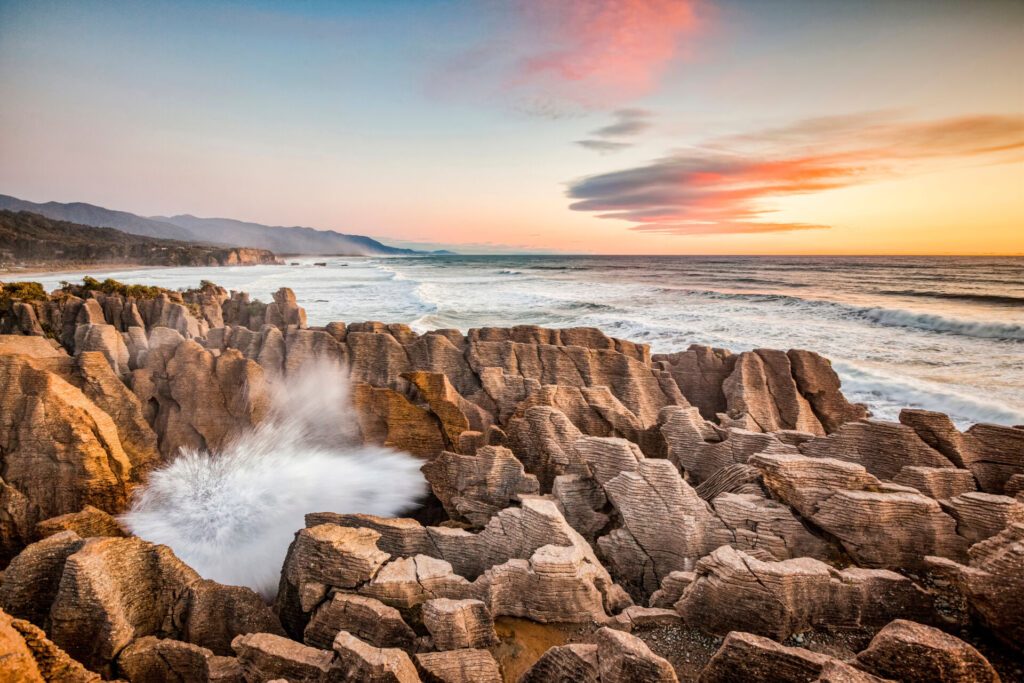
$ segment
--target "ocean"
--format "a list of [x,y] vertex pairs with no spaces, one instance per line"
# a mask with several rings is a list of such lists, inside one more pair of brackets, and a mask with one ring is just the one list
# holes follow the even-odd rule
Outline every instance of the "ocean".
[[[551,327],[594,326],[613,336],[648,343],[654,352],[672,352],[696,343],[742,351],[760,347],[810,349],[830,357],[850,399],[866,403],[877,418],[894,419],[903,406],[948,412],[962,428],[974,423],[1024,424],[1024,258],[902,257],[638,257],[540,256],[434,256],[397,258],[293,258],[299,265],[210,268],[133,269],[103,274],[122,281],[176,288],[195,287],[203,278],[265,300],[280,286],[293,288],[312,325],[369,320],[409,323],[415,330],[532,324]],[[64,274],[36,278],[50,289],[81,274]]]

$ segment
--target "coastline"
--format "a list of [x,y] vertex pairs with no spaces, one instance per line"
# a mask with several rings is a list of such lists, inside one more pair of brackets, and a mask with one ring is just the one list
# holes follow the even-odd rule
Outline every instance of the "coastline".
[[[0,268],[0,279],[12,276],[28,278],[43,276],[50,276],[64,274],[74,274],[78,273],[89,274],[105,274],[130,269],[162,270],[181,266],[157,266],[141,263],[125,263],[121,264],[101,264],[94,270],[88,266],[74,267],[63,267],[52,269],[45,269],[33,267],[25,270],[14,270],[7,268]],[[207,266],[194,266],[198,268]]]

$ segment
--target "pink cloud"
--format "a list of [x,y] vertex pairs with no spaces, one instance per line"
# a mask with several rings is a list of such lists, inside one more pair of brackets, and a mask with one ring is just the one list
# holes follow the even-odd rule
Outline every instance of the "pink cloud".
[[449,95],[484,94],[514,101],[519,108],[542,116],[557,117],[574,108],[592,109],[617,106],[654,91],[668,66],[685,51],[687,39],[696,35],[703,23],[703,0],[520,0],[502,7],[484,41],[453,58],[430,82],[431,90]]
[[587,177],[572,184],[568,192],[573,210],[595,212],[600,217],[634,222],[633,230],[662,232],[685,235],[766,232],[828,228],[823,225],[771,221],[771,200],[792,195],[813,193],[876,181],[885,177],[909,173],[940,160],[976,159],[988,164],[1019,160],[1024,146],[1024,118],[1015,116],[973,116],[921,122],[891,120],[879,115],[808,120],[783,128],[713,141],[702,150],[679,152],[639,167]]
[[515,61],[511,82],[515,86],[535,86],[552,89],[571,99],[587,104],[596,104],[602,99],[627,100],[650,92],[669,63],[677,56],[683,36],[699,27],[693,0],[530,0],[522,3],[522,17],[528,30],[537,41],[534,50]]

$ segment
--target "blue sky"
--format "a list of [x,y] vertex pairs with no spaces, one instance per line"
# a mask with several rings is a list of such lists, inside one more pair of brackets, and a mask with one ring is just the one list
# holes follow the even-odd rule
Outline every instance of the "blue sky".
[[[632,0],[472,2],[3,2],[0,14],[0,191],[36,201],[85,201],[148,215],[183,213],[337,229],[399,242],[454,245],[465,250],[599,251],[608,253],[965,252],[981,230],[995,251],[1021,251],[1021,117],[1024,113],[1024,4],[1011,2],[693,2],[689,0]],[[625,109],[642,111],[640,131],[613,138],[592,137]],[[573,200],[623,173],[632,181],[580,208]]]

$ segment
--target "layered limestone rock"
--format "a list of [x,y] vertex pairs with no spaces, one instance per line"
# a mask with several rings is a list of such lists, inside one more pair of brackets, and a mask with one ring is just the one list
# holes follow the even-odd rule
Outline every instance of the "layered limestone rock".
[[995,636],[1020,652],[1024,641],[1024,524],[1016,522],[997,535],[972,546],[968,552],[969,564],[965,565],[955,563],[945,558],[927,558],[929,568],[954,582],[957,589],[968,602],[972,611]]
[[911,487],[930,497],[940,500],[945,500],[953,498],[963,493],[975,491],[977,487],[973,473],[969,470],[963,469],[925,467],[917,466],[904,466],[893,479],[894,483]]
[[65,683],[91,683],[100,681],[100,676],[87,670],[48,639],[43,631],[29,622],[14,618],[0,609],[0,679],[17,683],[40,683],[54,681]]
[[336,637],[333,644],[335,655],[331,668],[332,680],[366,681],[370,683],[418,683],[420,679],[412,661],[407,653],[399,649],[375,647],[364,642],[349,633],[342,631]]
[[311,613],[323,602],[331,588],[356,589],[374,577],[391,555],[378,549],[376,541],[381,537],[376,531],[363,528],[349,528],[331,524],[321,524],[298,531],[288,551],[277,596],[277,610],[285,627],[293,637],[301,638]]
[[1024,503],[1014,498],[978,492],[967,492],[952,498],[946,507],[952,517],[957,520],[957,532],[971,544],[985,540],[1000,533],[1011,524],[1024,523]]
[[462,455],[446,452],[424,465],[422,470],[434,493],[444,506],[446,511],[452,519],[463,521],[479,527],[484,526],[493,515],[510,505],[521,494],[539,494],[539,485],[536,477],[525,473],[522,465],[508,448],[486,446],[477,450],[474,455]]
[[346,631],[376,647],[410,649],[417,634],[406,624],[398,610],[369,597],[347,593],[339,592],[333,594],[332,598],[318,607],[304,630],[303,639],[308,646],[329,649],[339,631]]
[[478,649],[462,649],[442,652],[424,652],[415,655],[415,662],[424,683],[501,683],[502,679],[501,672],[497,663],[489,651]]
[[698,559],[725,540],[727,532],[724,524],[690,486],[684,482],[673,465],[669,461],[646,459],[638,463],[635,470],[621,473],[605,484],[604,490],[622,518],[622,526],[597,540],[598,546],[615,576],[622,577],[649,594],[658,588],[662,579],[673,570],[691,570]]
[[279,679],[301,683],[317,683],[328,680],[334,658],[333,652],[310,647],[286,638],[266,633],[253,633],[236,636],[232,645],[242,669],[246,681],[271,681]]
[[749,462],[762,471],[765,484],[774,495],[792,507],[802,518],[838,539],[843,548],[860,566],[882,568],[921,568],[925,555],[937,555],[954,559],[962,559],[969,543],[956,533],[956,521],[944,512],[937,501],[908,488],[883,484],[860,465],[830,458],[810,457],[789,453],[762,453],[752,457]]
[[389,388],[372,386],[367,383],[354,386],[353,401],[359,421],[360,430],[365,441],[405,451],[426,459],[433,458],[444,449],[445,444],[440,424],[435,416],[426,409],[416,405],[403,395]]
[[91,506],[86,505],[81,511],[53,517],[39,523],[36,527],[36,537],[45,538],[64,531],[73,531],[79,536],[84,538],[105,536],[114,537],[122,537],[128,535],[114,517],[103,511]]
[[982,491],[990,493],[1003,494],[1007,483],[1014,475],[1024,474],[1024,430],[1018,428],[987,424],[975,424],[962,434],[947,415],[929,411],[905,409],[899,415],[900,422],[912,428],[923,441],[942,454],[958,467],[967,468],[974,474]]
[[328,523],[347,527],[371,529],[381,535],[376,544],[381,550],[394,556],[405,557],[421,554],[447,561],[457,574],[474,580],[489,568],[512,559],[528,559],[536,550],[545,545],[573,546],[594,563],[600,566],[590,546],[567,522],[555,502],[541,497],[523,496],[519,507],[509,507],[496,514],[481,531],[476,533],[457,528],[424,526],[410,519],[391,520],[365,515],[343,515],[324,513],[306,515],[307,526]]
[[598,629],[595,637],[598,657],[598,680],[604,683],[635,681],[648,681],[652,683],[677,683],[677,678],[671,664],[666,660],[654,654],[642,640],[626,633],[608,628]]
[[728,634],[719,649],[701,672],[698,683],[732,683],[738,681],[771,681],[781,683],[810,683],[816,681],[838,683],[882,683],[882,679],[858,670],[830,656],[795,647],[786,647],[766,638],[748,633],[736,631]]
[[546,683],[550,681],[570,681],[582,683],[596,683],[600,682],[598,667],[598,647],[592,644],[571,644],[549,648],[527,672],[519,679],[519,683]]
[[509,446],[527,470],[538,478],[542,491],[550,491],[555,477],[564,474],[578,474],[589,475],[586,463],[576,452],[574,444],[584,435],[563,412],[549,406],[534,406],[526,410],[523,415],[510,421],[508,427]]
[[[525,617],[544,622],[604,621],[608,612],[622,606],[624,598],[585,540],[569,526],[553,501],[535,497],[524,497],[522,507],[502,509],[479,534],[446,527],[424,527],[410,520],[386,520],[363,515],[310,514],[306,521],[316,529],[327,527],[347,528],[379,536],[372,550],[379,548],[383,555],[399,556],[384,564],[369,578],[370,570],[356,578],[364,582],[358,592],[404,611],[436,598],[483,600],[492,615]],[[312,529],[303,530],[289,552],[278,600],[279,610],[290,629],[324,597],[329,586],[346,587],[319,574],[303,581],[290,578],[296,573],[307,572],[308,561],[300,554],[299,540]],[[315,566],[333,566],[339,560],[325,559]],[[333,550],[324,546],[327,557],[333,557]]]
[[666,457],[686,473],[688,480],[694,484],[699,484],[715,475],[719,470],[744,463],[755,453],[774,450],[791,450],[775,436],[736,428],[723,430],[702,419],[695,409],[673,407],[662,410],[660,432],[666,443]]
[[210,665],[215,656],[210,650],[188,643],[171,639],[159,639],[151,636],[147,636],[134,641],[122,650],[117,659],[118,669],[131,681],[208,681],[211,677]]
[[815,415],[810,403],[800,392],[793,378],[793,368],[789,357],[784,351],[759,349],[754,351],[742,353],[737,357],[733,371],[722,385],[726,398],[729,416],[734,417],[745,415],[764,432],[794,430],[816,434],[825,434],[825,429]]
[[145,365],[132,373],[132,388],[145,408],[145,417],[159,435],[159,448],[164,457],[172,457],[182,448],[218,451],[243,432],[260,423],[266,416],[270,407],[269,392],[262,368],[235,350],[227,350],[217,355],[165,328],[158,328],[150,335],[150,346]]
[[9,565],[0,589],[0,607],[41,627],[56,644],[95,672],[109,673],[118,654],[135,639],[150,635],[187,641],[207,648],[218,654],[228,654],[227,645],[238,632],[280,630],[277,619],[255,593],[245,588],[224,586],[200,579],[196,573],[177,559],[166,546],[157,546],[135,538],[96,538],[84,540],[67,530],[30,546]]
[[923,441],[914,430],[904,424],[869,420],[846,423],[832,435],[803,443],[798,447],[803,454],[814,457],[833,458],[863,465],[869,473],[880,479],[893,480],[904,467],[911,466],[938,468],[955,468],[954,463]]
[[917,683],[998,683],[1001,679],[986,659],[974,647],[959,639],[935,628],[898,618],[878,632],[872,640],[868,648],[858,654],[856,658],[857,666],[881,678]]
[[426,601],[422,607],[421,617],[424,626],[431,635],[434,648],[441,650],[476,649],[485,648],[497,643],[493,620],[485,604],[478,599],[452,600],[445,597]]
[[30,540],[37,521],[81,510],[87,504],[113,513],[124,509],[135,480],[132,463],[124,449],[115,422],[79,389],[57,375],[38,366],[36,361],[21,355],[1,355],[0,360],[0,458],[5,492],[0,497],[9,520],[3,526],[4,554],[8,558]]
[[709,632],[723,635],[731,631],[744,631],[781,640],[792,634],[813,628],[831,630],[858,629],[875,630],[899,616],[928,620],[932,610],[932,598],[908,579],[891,571],[850,568],[840,571],[810,557],[774,562],[764,562],[728,546],[722,546],[698,562],[691,580],[675,607],[689,625]]

